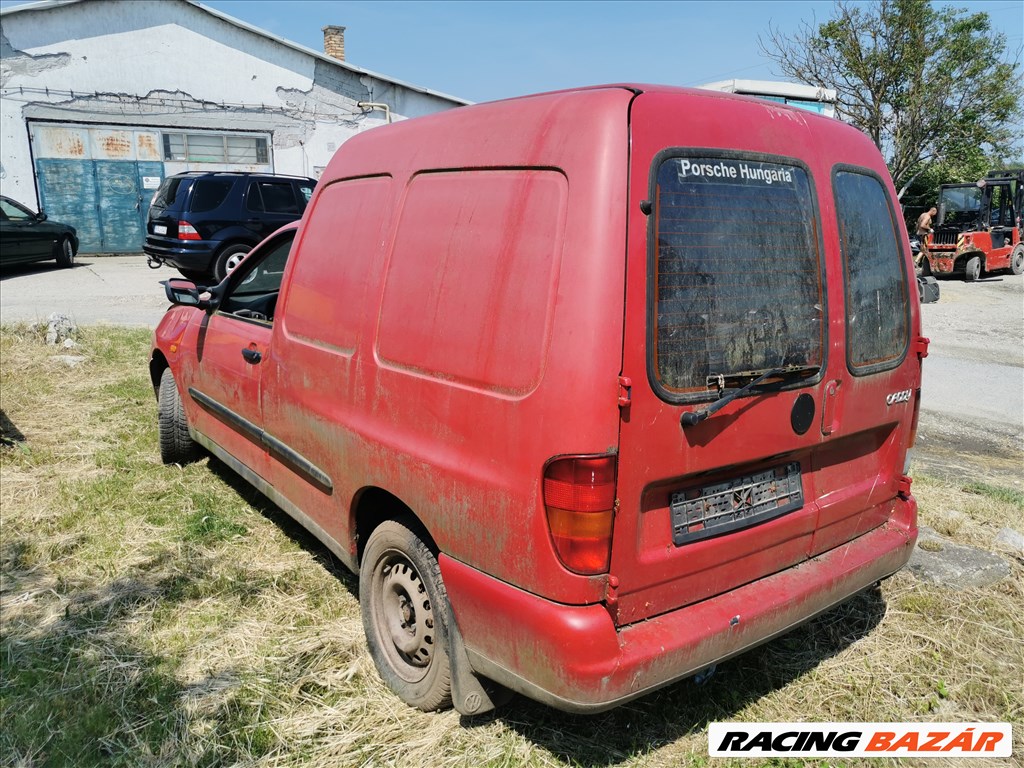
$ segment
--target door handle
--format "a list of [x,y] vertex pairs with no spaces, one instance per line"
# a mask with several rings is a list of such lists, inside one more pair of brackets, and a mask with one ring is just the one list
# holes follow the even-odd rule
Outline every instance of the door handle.
[[259,350],[247,348],[241,350],[243,358],[250,364],[257,364],[261,362],[262,356]]

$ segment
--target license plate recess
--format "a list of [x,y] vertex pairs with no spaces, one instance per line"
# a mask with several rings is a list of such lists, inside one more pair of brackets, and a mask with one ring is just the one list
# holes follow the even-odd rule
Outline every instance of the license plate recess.
[[705,486],[693,488],[673,493],[670,504],[673,530],[673,543],[677,546],[753,526],[803,507],[802,478],[799,462],[792,462],[756,473]]

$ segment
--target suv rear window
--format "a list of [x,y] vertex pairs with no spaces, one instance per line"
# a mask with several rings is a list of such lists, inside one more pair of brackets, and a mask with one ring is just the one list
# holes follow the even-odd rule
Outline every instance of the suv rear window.
[[902,359],[908,344],[907,289],[895,219],[884,188],[876,176],[853,170],[838,170],[834,176],[834,193],[836,201],[841,250],[844,262],[846,294],[847,352],[848,365],[853,373],[867,373],[891,367]]
[[204,212],[214,210],[224,202],[234,183],[234,179],[197,179],[193,186],[193,192],[189,209],[193,212]]
[[822,365],[824,316],[817,212],[806,171],[795,164],[732,156],[677,156],[661,156],[655,180],[651,266],[653,305],[649,344],[652,382],[663,398],[674,401],[699,399],[720,388],[725,380],[749,377],[779,367],[815,370]]
[[[188,179],[170,177],[163,180],[152,201],[152,206],[160,208],[169,208],[175,201],[182,183]],[[189,187],[186,185],[185,190]]]

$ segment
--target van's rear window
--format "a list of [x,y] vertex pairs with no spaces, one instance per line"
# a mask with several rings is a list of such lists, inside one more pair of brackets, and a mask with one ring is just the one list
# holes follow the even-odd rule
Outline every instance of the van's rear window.
[[655,302],[652,333],[653,372],[663,396],[680,400],[699,398],[727,383],[780,367],[815,371],[822,363],[824,319],[817,213],[806,172],[796,165],[739,158],[685,156],[665,158],[659,165],[656,179],[652,265]]
[[865,172],[841,169],[834,174],[834,189],[845,275],[848,366],[855,374],[868,373],[893,367],[901,360],[907,349],[909,334],[907,286],[894,211],[880,179]]

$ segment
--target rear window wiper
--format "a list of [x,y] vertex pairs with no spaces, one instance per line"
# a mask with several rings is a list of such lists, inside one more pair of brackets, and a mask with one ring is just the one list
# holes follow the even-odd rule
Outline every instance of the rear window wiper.
[[780,367],[771,369],[761,374],[742,387],[731,391],[724,395],[704,409],[683,413],[680,420],[683,427],[695,425],[704,420],[734,400],[762,383],[768,378],[782,377],[783,381],[801,376],[810,371],[817,371],[817,366],[802,366],[798,367]]

